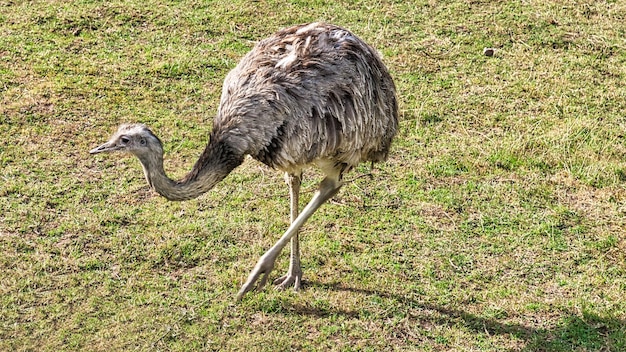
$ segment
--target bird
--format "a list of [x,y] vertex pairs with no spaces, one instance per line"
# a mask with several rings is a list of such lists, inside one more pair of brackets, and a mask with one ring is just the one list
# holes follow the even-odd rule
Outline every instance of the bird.
[[[290,196],[290,225],[278,241],[261,256],[236,296],[237,300],[253,289],[260,290],[264,287],[281,251],[290,243],[290,262],[287,273],[273,282],[278,289],[292,288],[297,291],[301,289],[303,272],[300,259],[299,230],[317,209],[336,194],[344,183],[343,176],[362,162],[382,162],[387,160],[393,140],[398,131],[398,107],[395,83],[379,52],[347,29],[329,23],[315,22],[286,27],[258,42],[225,77],[219,104],[207,145],[190,171],[181,180],[171,180],[163,169],[163,143],[149,128],[141,123],[122,124],[108,141],[91,150],[91,154],[120,151],[131,153],[139,159],[149,186],[170,201],[182,201],[199,197],[225,178],[249,156],[269,167],[284,173]],[[309,167],[318,167],[324,176],[308,204],[299,212],[299,198],[303,170]]]

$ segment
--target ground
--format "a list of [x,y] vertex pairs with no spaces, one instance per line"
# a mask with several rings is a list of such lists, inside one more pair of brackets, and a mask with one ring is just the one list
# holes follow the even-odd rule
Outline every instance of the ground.
[[[553,351],[626,351],[626,173],[625,66],[626,3],[622,1],[413,1],[211,1],[82,1],[0,1],[0,258],[0,349],[20,351],[87,350],[91,351],[292,350]],[[121,122],[147,123],[164,141],[166,170],[177,179],[191,168],[207,141],[225,75],[256,41],[287,25],[319,20],[346,26],[380,51],[397,85],[401,114],[400,132],[387,163],[361,167],[348,175],[347,185],[304,226],[302,236],[304,287],[300,293],[267,289],[235,303],[234,297],[258,258],[288,228],[288,191],[281,174],[249,159],[211,192],[191,202],[167,202],[146,187],[138,160],[120,155],[90,156],[87,151],[105,141]],[[309,199],[320,177],[314,170],[306,170],[302,203]],[[283,253],[271,278],[279,277],[287,269],[288,257]],[[483,55],[484,48],[495,48],[494,56]]]

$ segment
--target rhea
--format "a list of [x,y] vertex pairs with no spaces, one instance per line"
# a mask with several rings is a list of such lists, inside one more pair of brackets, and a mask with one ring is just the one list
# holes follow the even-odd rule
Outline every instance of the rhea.
[[[244,161],[246,155],[284,173],[290,196],[290,226],[279,240],[261,256],[237,295],[238,300],[254,288],[263,288],[280,252],[290,242],[292,247],[288,272],[274,282],[280,289],[293,286],[295,290],[301,289],[302,277],[298,231],[320,206],[336,194],[342,186],[344,174],[363,162],[380,162],[386,160],[392,141],[398,130],[398,110],[394,82],[377,51],[346,29],[323,23],[311,23],[286,28],[259,42],[253,48],[225,78],[220,103],[206,147],[190,172],[179,181],[168,178],[163,167],[163,149],[161,141],[149,128],[141,124],[125,124],[105,143],[91,150],[91,154],[119,151],[129,152],[139,158],[147,181],[151,188],[169,200],[180,201],[196,198],[211,189]],[[300,214],[298,207],[302,173],[307,166],[317,166],[325,176],[312,198]]]

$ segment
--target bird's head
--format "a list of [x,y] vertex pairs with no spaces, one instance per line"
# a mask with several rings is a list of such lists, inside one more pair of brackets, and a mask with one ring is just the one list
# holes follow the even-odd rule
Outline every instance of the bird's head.
[[132,153],[141,159],[144,156],[158,152],[162,155],[162,145],[159,139],[152,132],[149,128],[142,124],[123,124],[118,129],[116,133],[105,143],[91,150],[90,149],[90,154],[119,151]]

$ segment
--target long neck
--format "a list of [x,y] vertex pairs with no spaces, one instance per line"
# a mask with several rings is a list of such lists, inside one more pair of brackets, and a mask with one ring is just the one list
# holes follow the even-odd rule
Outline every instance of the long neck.
[[172,180],[166,174],[163,167],[163,152],[139,156],[147,180],[151,187],[167,199],[173,201],[181,201],[195,198],[205,193],[211,189],[219,182],[225,178],[231,171],[243,162],[243,155],[238,155],[224,142],[214,141],[212,138],[193,168],[184,178],[179,181]]

